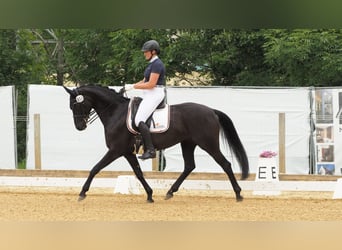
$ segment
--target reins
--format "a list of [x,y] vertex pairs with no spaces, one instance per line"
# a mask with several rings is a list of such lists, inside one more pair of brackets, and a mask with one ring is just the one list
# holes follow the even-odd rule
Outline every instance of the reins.
[[92,124],[95,120],[99,118],[99,114],[101,114],[108,110],[113,104],[114,103],[111,103],[100,112],[98,113],[93,109],[90,111],[88,121],[87,119],[87,124]]
[[87,119],[87,124],[91,124],[99,117],[96,111],[94,109],[90,111],[88,121]]

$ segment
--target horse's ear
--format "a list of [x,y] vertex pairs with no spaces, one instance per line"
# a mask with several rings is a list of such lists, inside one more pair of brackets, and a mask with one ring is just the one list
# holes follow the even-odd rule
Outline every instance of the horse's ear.
[[72,96],[75,97],[76,96],[73,90],[71,90],[63,85],[63,87],[67,92],[68,93]]

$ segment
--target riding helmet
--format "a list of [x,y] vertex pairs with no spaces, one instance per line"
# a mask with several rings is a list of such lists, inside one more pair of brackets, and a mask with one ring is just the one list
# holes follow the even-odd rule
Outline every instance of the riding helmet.
[[160,47],[158,42],[154,40],[150,40],[146,42],[145,42],[141,50],[145,52],[145,51],[149,51],[156,50],[157,54],[161,53],[160,52]]

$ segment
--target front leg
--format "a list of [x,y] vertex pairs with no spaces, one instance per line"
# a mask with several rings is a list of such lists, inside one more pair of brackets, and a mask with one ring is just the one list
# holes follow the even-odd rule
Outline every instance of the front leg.
[[89,173],[88,177],[82,188],[82,189],[79,195],[79,199],[77,200],[81,201],[85,199],[86,197],[86,193],[89,189],[92,181],[96,174],[100,172],[101,170],[112,162],[119,157],[118,154],[110,150],[103,156],[103,157],[92,169]]
[[125,156],[125,157],[131,166],[136,176],[143,186],[146,192],[147,196],[147,202],[151,203],[155,202],[154,201],[152,197],[153,191],[146,181],[144,177],[138,161],[136,156],[134,154],[130,153],[126,155]]

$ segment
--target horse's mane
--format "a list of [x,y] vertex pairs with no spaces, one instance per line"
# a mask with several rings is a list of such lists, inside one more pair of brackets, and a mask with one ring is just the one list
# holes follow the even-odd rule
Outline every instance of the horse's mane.
[[103,86],[99,84],[88,84],[78,87],[79,92],[80,91],[82,91],[82,89],[92,89],[98,93],[104,97],[102,98],[109,98],[109,99],[114,101],[114,100],[120,103],[127,102],[129,99],[123,96],[122,93],[115,91],[115,89],[110,88],[107,86]]

